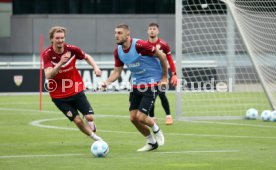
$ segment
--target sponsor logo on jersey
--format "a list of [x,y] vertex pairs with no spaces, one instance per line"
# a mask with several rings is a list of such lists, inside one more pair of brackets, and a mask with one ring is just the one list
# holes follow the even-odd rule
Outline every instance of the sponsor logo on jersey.
[[134,63],[128,64],[128,67],[132,68],[135,67],[139,67],[141,65],[140,62],[138,62]]

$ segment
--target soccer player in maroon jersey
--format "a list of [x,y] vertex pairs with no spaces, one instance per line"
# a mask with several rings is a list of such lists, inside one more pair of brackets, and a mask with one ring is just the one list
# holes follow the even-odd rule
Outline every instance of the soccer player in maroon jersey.
[[[156,97],[161,89],[159,89],[161,85],[163,88],[167,86],[167,63],[166,59],[165,54],[158,49],[154,46],[143,40],[131,38],[129,29],[128,25],[124,24],[119,24],[115,29],[115,35],[117,46],[114,51],[114,55],[115,63],[114,70],[107,80],[103,83],[104,87],[118,79],[125,64],[131,72],[131,77],[132,89],[129,96],[129,100],[130,104],[129,109],[130,115],[130,119],[133,124],[141,134],[145,137],[147,142],[145,146],[137,150],[138,152],[149,151],[156,149],[160,146],[164,145],[165,140],[162,132],[159,127],[148,115],[154,102]],[[152,130],[155,136],[152,135],[150,129]]]
[[[172,77],[171,78],[171,82],[172,86],[176,86],[177,84],[176,68],[172,57],[170,47],[167,42],[162,39],[158,37],[159,31],[159,25],[156,23],[150,23],[148,27],[148,31],[147,32],[148,36],[148,40],[147,41],[151,44],[155,46],[158,46],[166,55],[167,60],[170,66],[171,73]],[[173,120],[171,115],[169,103],[164,91],[163,91],[159,93],[159,96],[161,100],[161,103],[165,111],[166,115],[166,125],[170,125],[173,124]],[[149,116],[153,118],[154,121],[156,121],[156,119],[154,113],[154,104],[149,114]]]
[[[50,29],[49,34],[51,45],[43,51],[44,70],[46,79],[48,80],[48,90],[52,99],[55,104],[63,113],[69,120],[74,122],[77,127],[85,134],[95,140],[103,140],[95,134],[96,128],[93,116],[94,112],[84,93],[84,84],[80,75],[75,65],[77,59],[84,59],[87,63],[93,67],[94,71],[97,76],[101,76],[101,71],[91,56],[83,52],[79,47],[65,43],[66,28],[58,26],[55,26]],[[78,112],[79,111],[82,113],[87,122],[87,124],[83,121]]]
[[[162,39],[158,37],[159,31],[159,25],[156,23],[150,23],[148,27],[148,32],[147,30],[148,36],[148,42],[153,45],[156,46],[158,46],[166,55],[168,62],[170,66],[171,74],[172,72],[171,83],[174,86],[178,85],[177,84],[177,80],[176,71],[170,48],[169,44],[165,41]],[[163,91],[159,93],[159,96],[161,100],[161,102],[166,114],[166,125],[170,125],[173,124],[173,120],[171,114],[169,102],[167,97],[164,91]],[[151,117],[156,121],[156,119],[154,116],[154,104],[149,115]]]

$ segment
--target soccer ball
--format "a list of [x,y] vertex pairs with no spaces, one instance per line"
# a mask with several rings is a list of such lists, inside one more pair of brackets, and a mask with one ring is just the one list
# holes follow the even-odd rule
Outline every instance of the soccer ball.
[[95,141],[91,146],[91,153],[96,157],[104,157],[108,154],[109,150],[109,147],[107,143],[101,140],[97,140],[99,141]]
[[261,114],[261,119],[264,121],[270,121],[271,115],[271,111],[269,110],[264,110]]
[[271,112],[270,121],[275,122],[276,122],[276,111],[273,111]]
[[256,109],[252,108],[251,108],[247,110],[246,113],[245,118],[247,119],[251,119],[256,120],[258,117],[258,111]]

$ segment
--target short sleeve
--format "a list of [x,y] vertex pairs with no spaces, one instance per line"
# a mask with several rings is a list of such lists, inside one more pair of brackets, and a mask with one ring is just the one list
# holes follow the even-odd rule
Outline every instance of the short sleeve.
[[146,56],[154,56],[154,55],[156,51],[156,47],[148,42],[143,40],[138,40],[136,43],[136,49],[139,54]]
[[42,55],[43,59],[44,69],[48,68],[49,67],[53,67],[53,65],[51,61],[51,56],[49,54],[49,49],[46,49],[43,53]]

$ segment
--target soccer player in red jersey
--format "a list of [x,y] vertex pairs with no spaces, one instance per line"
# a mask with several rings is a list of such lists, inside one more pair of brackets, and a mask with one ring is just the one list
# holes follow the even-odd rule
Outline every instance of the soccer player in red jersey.
[[[162,132],[159,127],[148,115],[155,100],[156,96],[159,92],[161,87],[163,88],[167,86],[167,63],[166,59],[165,54],[158,49],[154,46],[150,44],[146,41],[139,39],[131,38],[129,29],[128,25],[124,24],[119,24],[115,29],[115,37],[117,44],[117,46],[114,51],[114,55],[115,63],[114,70],[107,80],[103,83],[104,87],[113,82],[117,80],[121,74],[124,65],[126,65],[131,72],[131,77],[132,89],[129,96],[129,100],[130,104],[129,109],[130,115],[130,119],[133,124],[141,134],[145,137],[147,142],[145,146],[137,150],[138,152],[149,151],[156,149],[160,146],[164,145],[165,140]],[[155,136],[152,135],[150,129],[152,130]]]
[[[170,47],[168,43],[162,39],[158,37],[159,31],[159,25],[156,23],[150,23],[148,27],[148,31],[147,32],[148,36],[148,40],[147,41],[151,44],[155,46],[158,46],[166,55],[167,60],[170,66],[171,73],[172,77],[171,78],[171,82],[172,86],[176,86],[177,84],[176,68],[172,57]],[[169,103],[164,91],[163,91],[159,93],[159,96],[161,100],[161,103],[165,111],[166,115],[166,125],[170,125],[173,124],[173,120],[171,115]],[[156,119],[154,113],[154,104],[149,114],[150,118],[151,116],[156,122]]]
[[[49,37],[51,45],[43,51],[44,70],[46,79],[48,80],[48,90],[53,101],[58,109],[62,111],[63,113],[69,120],[74,122],[77,127],[85,134],[95,140],[103,140],[95,134],[96,128],[93,116],[94,112],[84,93],[84,84],[82,78],[79,73],[75,66],[76,61],[77,59],[81,60],[84,59],[87,63],[93,67],[94,71],[97,76],[101,76],[101,71],[91,56],[83,52],[79,47],[65,43],[66,28],[58,26],[55,26],[50,29],[49,33]],[[79,111],[82,113],[87,122],[87,125],[80,116],[78,112]]]

